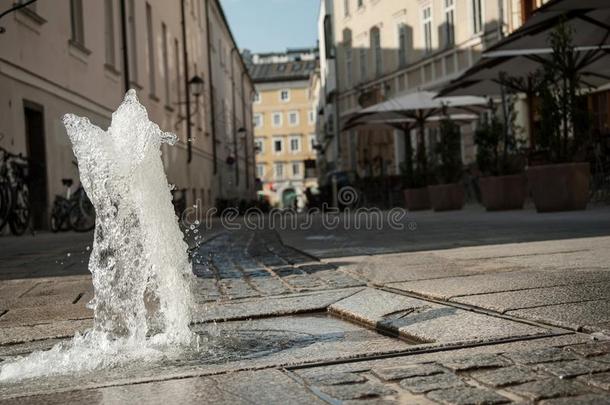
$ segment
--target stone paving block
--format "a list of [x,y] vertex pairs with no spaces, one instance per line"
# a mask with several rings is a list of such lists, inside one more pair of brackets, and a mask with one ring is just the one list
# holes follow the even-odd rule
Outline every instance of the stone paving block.
[[594,356],[596,357],[591,357],[591,360],[594,360],[600,362],[606,363],[610,363],[610,354],[604,354],[606,355]]
[[338,315],[364,323],[373,327],[384,319],[388,315],[423,307],[429,304],[424,301],[392,293],[370,288],[368,288],[334,304],[329,307],[329,311]]
[[504,312],[511,310],[567,303],[572,303],[599,299],[610,298],[610,283],[604,283],[586,284],[528,289],[513,291],[474,295],[454,298],[453,301],[499,312]]
[[388,395],[397,394],[396,390],[388,386],[382,384],[371,382],[366,382],[366,383],[342,385],[320,386],[319,390],[324,393],[335,399],[344,400],[381,397]]
[[70,305],[80,297],[78,296],[84,295],[84,293],[75,293],[58,295],[48,295],[16,298],[6,299],[0,298],[0,309],[30,308],[51,305]]
[[260,293],[253,288],[243,279],[224,279],[220,281],[222,286],[221,289],[226,297],[230,299],[242,298],[246,298],[251,297],[260,296]]
[[362,375],[355,373],[335,373],[333,374],[325,374],[317,375],[308,379],[308,382],[313,385],[336,385],[358,383],[362,383],[367,381],[366,377]]
[[75,320],[88,319],[93,317],[93,311],[85,307],[85,304],[73,304],[63,305],[51,305],[27,308],[19,308],[11,309],[0,318],[0,326],[28,326],[53,322],[58,321]]
[[415,312],[393,322],[393,326],[396,326],[401,336],[409,337],[426,342],[446,343],[455,342],[488,342],[493,340],[540,335],[549,333],[546,329],[509,320],[490,316],[446,306],[437,306],[419,312]]
[[588,360],[576,360],[572,361],[564,361],[540,364],[537,368],[562,378],[574,377],[576,376],[610,370],[610,363],[604,363]]
[[577,378],[582,382],[595,387],[605,390],[610,391],[610,373],[606,372],[607,373],[600,373],[589,375],[585,375]]
[[499,367],[505,366],[509,363],[500,356],[493,354],[481,354],[462,358],[453,359],[442,363],[445,367],[455,371],[465,371],[475,369]]
[[30,279],[26,280],[6,280],[0,281],[0,297],[4,300],[18,298],[26,292],[34,287],[38,281],[37,279]]
[[597,331],[604,328],[596,327],[597,324],[601,324],[610,321],[610,301],[604,300],[598,300],[588,302],[564,304],[517,310],[507,312],[507,314],[526,319],[550,324],[574,330]]
[[414,364],[408,364],[403,366],[387,367],[381,367],[372,369],[372,373],[382,380],[388,381],[397,380],[419,376],[426,376],[436,374],[444,373],[447,371],[435,363],[418,363]]
[[316,278],[308,275],[295,274],[283,277],[282,276],[282,280],[291,286],[298,291],[308,291],[325,289],[330,288],[327,284]]
[[584,395],[566,398],[560,398],[547,400],[540,402],[540,405],[576,405],[574,404],[583,405],[607,405],[610,401],[610,397],[602,395],[594,394],[588,394]]
[[432,391],[426,394],[428,398],[441,403],[455,405],[502,404],[512,402],[511,400],[493,391],[487,389],[471,387],[462,387],[460,388],[455,388]]
[[[409,400],[409,402],[403,402],[399,400],[388,399],[380,398],[376,398],[372,399],[365,399],[342,401],[341,404],[344,405],[400,405],[406,403],[412,405],[416,405],[423,404],[425,403],[416,401]],[[429,405],[426,401],[425,405]]]
[[610,354],[610,342],[593,342],[595,343],[590,343],[575,345],[568,346],[563,349],[569,351],[585,357],[598,356],[606,354]]
[[399,385],[403,388],[413,393],[418,394],[424,393],[435,390],[453,388],[465,386],[464,381],[457,376],[451,373],[444,373],[440,374],[437,374],[426,376],[407,378],[400,381]]
[[0,327],[0,345],[11,344],[23,342],[28,342],[45,339],[69,337],[73,336],[77,331],[82,332],[91,327],[93,323],[91,318],[86,320],[68,321],[58,321],[48,324],[43,324],[31,326]]
[[547,347],[549,348],[544,348],[525,351],[521,351],[505,353],[504,356],[519,364],[532,364],[549,362],[553,362],[578,359],[578,357],[573,354],[555,347]]
[[316,278],[320,279],[325,283],[334,288],[344,288],[349,287],[362,286],[366,284],[362,281],[358,280],[338,270],[331,270],[327,271],[321,271],[314,273]]
[[523,367],[515,366],[505,367],[497,369],[491,370],[477,371],[470,374],[470,377],[490,386],[497,387],[502,387],[512,385],[519,384],[536,380],[540,376],[532,370]]
[[330,305],[339,300],[357,292],[359,288],[351,289],[333,290],[320,292],[301,294],[294,294],[277,297],[268,297],[252,299],[240,300],[232,302],[207,304],[201,311],[195,311],[194,318],[194,322],[204,322],[237,319],[244,319],[254,317],[290,314],[300,312],[306,312],[318,310],[323,311]]
[[276,277],[259,277],[255,278],[250,278],[250,282],[256,290],[257,290],[263,295],[278,295],[287,293],[292,291],[289,287],[278,278]]
[[[393,283],[388,285],[399,290],[414,292],[422,295],[446,300],[458,296],[465,296],[474,294],[491,293],[523,289],[528,289],[534,287],[546,287],[568,285],[572,282],[579,282],[579,277],[566,275],[565,272],[539,271],[526,270],[521,271],[510,271],[486,274],[481,274],[459,277],[451,277],[420,281]],[[580,282],[584,282],[584,275],[578,275],[583,277]],[[598,278],[588,277],[593,280],[598,280]]]
[[537,400],[553,398],[574,396],[587,393],[587,389],[581,384],[568,380],[564,380],[556,378],[552,378],[548,379],[544,379],[505,388],[508,389],[507,390],[528,398],[533,400]]
[[28,296],[32,297],[37,296],[60,295],[85,293],[84,292],[93,290],[93,286],[90,277],[84,277],[80,280],[60,281],[47,281],[38,283],[34,288],[24,294],[23,297]]

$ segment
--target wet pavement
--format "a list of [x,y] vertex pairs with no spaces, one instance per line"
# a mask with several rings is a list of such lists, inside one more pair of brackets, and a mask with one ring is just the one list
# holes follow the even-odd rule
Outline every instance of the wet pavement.
[[[247,231],[217,232],[198,248],[194,261],[197,307],[192,328],[204,341],[199,350],[189,349],[167,358],[88,373],[0,384],[0,403],[136,403],[301,404],[484,403],[603,404],[610,402],[610,270],[610,238],[600,230],[607,220],[604,209],[582,213],[581,229],[574,229],[572,237],[564,226],[575,226],[577,215],[550,217],[548,240],[524,241],[532,235],[516,240],[518,225],[510,241],[503,230],[472,246],[427,250],[428,242],[400,249],[392,229],[384,236],[389,252],[358,249],[358,236],[350,246],[335,246],[331,238],[323,243],[315,229],[298,236],[285,231]],[[53,249],[39,258],[22,248],[13,256],[7,255],[6,281],[0,281],[0,357],[4,362],[36,350],[45,350],[91,326],[92,314],[84,305],[93,297],[90,276],[79,275],[80,257],[70,256],[74,261],[65,272],[27,271],[23,278],[16,276],[20,263],[27,269],[66,256],[70,249],[54,241]],[[70,240],[73,249],[86,252],[87,235]],[[593,221],[597,212],[599,226],[586,229]],[[371,248],[382,242],[371,236]],[[475,239],[463,238],[462,246]]]

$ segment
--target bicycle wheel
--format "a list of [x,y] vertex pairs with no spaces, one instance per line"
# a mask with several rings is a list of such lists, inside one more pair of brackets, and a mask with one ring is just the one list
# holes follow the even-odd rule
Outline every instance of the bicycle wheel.
[[86,197],[81,197],[79,203],[72,206],[69,213],[68,220],[70,225],[74,231],[79,232],[86,232],[94,229],[95,225],[95,218],[93,206],[91,205],[90,201],[82,201]]
[[8,220],[10,212],[10,207],[12,203],[12,199],[11,192],[10,188],[7,183],[3,182],[0,185],[0,232],[4,227]]
[[8,222],[12,233],[17,236],[23,235],[24,232],[29,228],[31,213],[29,202],[29,189],[27,185],[23,184],[18,186],[19,188],[14,192],[15,199]]

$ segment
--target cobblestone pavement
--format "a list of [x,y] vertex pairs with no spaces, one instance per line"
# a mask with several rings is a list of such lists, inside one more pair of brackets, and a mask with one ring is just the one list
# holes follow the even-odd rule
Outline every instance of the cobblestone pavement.
[[[90,403],[347,404],[492,404],[515,403],[565,404],[610,404],[610,270],[610,237],[600,236],[521,243],[512,243],[425,251],[354,255],[354,250],[328,245],[327,258],[315,258],[320,242],[289,245],[274,231],[220,232],[195,249],[194,264],[197,301],[194,332],[213,337],[206,352],[156,364],[136,364],[123,369],[0,385],[0,403]],[[85,306],[93,294],[89,276],[31,277],[0,281],[0,357],[3,362],[35,350],[43,350],[91,326],[91,313]]]

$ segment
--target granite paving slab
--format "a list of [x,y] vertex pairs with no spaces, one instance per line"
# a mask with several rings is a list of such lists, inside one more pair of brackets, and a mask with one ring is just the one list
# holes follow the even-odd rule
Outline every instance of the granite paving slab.
[[128,385],[89,389],[22,397],[1,401],[7,404],[63,404],[67,403],[112,404],[140,403],[166,405],[171,404],[205,403],[212,404],[251,404],[255,403],[266,404],[274,403],[308,405],[320,405],[325,403],[304,387],[298,384],[279,370],[262,370],[260,371],[246,371],[215,376],[189,378]]
[[407,339],[423,342],[436,343],[452,343],[479,342],[518,337],[537,335],[549,333],[547,329],[469,311],[371,288],[368,288],[328,307],[330,312],[369,326],[383,332],[396,334]]
[[603,331],[607,330],[605,324],[610,321],[610,300],[598,300],[586,302],[554,305],[520,310],[508,311],[507,314],[526,319],[575,330],[582,330],[590,332]]
[[212,303],[208,304],[194,315],[194,322],[202,322],[251,318],[252,317],[285,315],[294,313],[316,311],[325,311],[328,306],[359,291],[361,288],[348,288],[350,289],[332,290],[327,290],[319,292],[303,294],[293,294],[282,296],[260,298],[218,303]]
[[48,324],[57,321],[80,320],[93,318],[93,310],[86,308],[84,304],[70,304],[56,304],[41,306],[9,309],[0,319],[0,327],[29,326],[44,324]]
[[510,310],[520,309],[560,304],[575,303],[601,299],[610,298],[610,283],[602,282],[604,283],[586,284],[578,284],[566,286],[550,287],[484,294],[480,294],[453,298],[452,301],[483,308],[503,313]]

